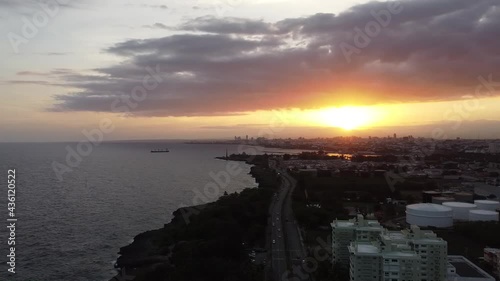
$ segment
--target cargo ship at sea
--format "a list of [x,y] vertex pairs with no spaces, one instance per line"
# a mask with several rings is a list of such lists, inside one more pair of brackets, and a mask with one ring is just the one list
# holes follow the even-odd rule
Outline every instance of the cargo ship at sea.
[[155,149],[151,150],[151,153],[165,153],[169,152],[168,148],[164,148],[166,149]]

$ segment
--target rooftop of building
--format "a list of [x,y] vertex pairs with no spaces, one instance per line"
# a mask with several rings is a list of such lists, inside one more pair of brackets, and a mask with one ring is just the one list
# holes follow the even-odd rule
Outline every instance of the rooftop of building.
[[352,242],[349,247],[349,251],[354,254],[359,255],[380,256],[384,258],[416,258],[416,259],[420,258],[417,253],[411,250],[408,246],[404,245],[390,245],[387,247],[380,247],[377,243],[363,242]]
[[357,250],[356,248],[357,252],[364,253],[379,253],[380,251],[380,249],[374,245],[362,244],[358,244],[357,246],[356,244]]
[[[428,244],[433,243],[446,243],[446,241],[436,235],[437,234],[432,231],[428,230],[421,230],[418,226],[412,225],[409,229],[405,229],[401,231],[402,236],[406,239],[410,240],[414,243],[424,243]],[[399,236],[394,236],[397,237]]]
[[475,278],[474,280],[494,281],[495,279],[490,275],[480,268],[464,257],[462,256],[448,255],[448,263],[449,263],[448,267],[453,267],[455,270],[455,272],[451,274],[449,272],[449,277],[470,278]]
[[406,240],[406,236],[400,231],[386,231],[380,235],[383,240],[390,241],[404,241]]
[[364,231],[375,231],[379,232],[383,230],[383,227],[379,226],[360,226],[362,227],[358,227],[357,230]]
[[331,225],[332,227],[336,226],[334,227],[350,227],[354,226],[354,223],[349,221],[334,221]]
[[364,228],[367,230],[383,229],[383,228],[377,220],[368,220],[363,217],[363,215],[358,214],[356,217],[349,220],[336,220],[331,223],[331,227],[334,228]]
[[350,253],[364,255],[378,255],[381,251],[379,247],[376,244],[368,242],[352,242],[348,247]]

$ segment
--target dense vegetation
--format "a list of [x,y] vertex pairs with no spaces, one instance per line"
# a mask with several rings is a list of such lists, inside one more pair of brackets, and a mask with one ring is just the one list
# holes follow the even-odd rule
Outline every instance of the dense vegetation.
[[145,233],[137,237],[133,244],[121,249],[122,256],[118,261],[118,266],[123,267],[136,276],[135,281],[191,280],[215,280],[219,281],[230,280],[250,281],[263,279],[263,267],[251,263],[247,253],[250,248],[265,246],[265,230],[267,222],[269,206],[273,195],[280,183],[279,178],[272,169],[267,168],[267,157],[248,157],[247,161],[260,164],[251,168],[251,172],[259,184],[258,188],[246,189],[240,193],[226,194],[217,201],[206,205],[180,209],[174,212],[174,219],[162,229]]
[[329,177],[317,177],[317,178],[296,174],[298,184],[293,196],[294,205],[293,203],[294,212],[298,222],[302,225],[312,229],[322,226],[328,226],[335,219],[346,219],[348,213],[345,209],[346,201],[351,206],[366,206],[366,203],[377,204],[387,198],[395,195],[390,190],[387,182],[384,177],[360,177],[352,175],[341,175]]
[[293,209],[295,217],[299,223],[299,224],[308,228],[313,229],[322,226],[328,226],[336,218],[343,218],[347,216],[347,211],[343,208],[342,197],[327,191],[314,191],[309,189],[305,190],[305,185],[300,182],[292,195],[293,201]]

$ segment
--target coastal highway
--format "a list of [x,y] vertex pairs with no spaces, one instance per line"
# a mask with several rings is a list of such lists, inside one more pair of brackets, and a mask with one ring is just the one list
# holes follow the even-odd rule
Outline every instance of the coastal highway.
[[302,280],[309,281],[313,279],[304,271],[302,262],[307,258],[299,228],[292,209],[292,195],[296,185],[296,181],[285,171],[281,171],[280,173],[283,179],[284,184],[289,189],[286,195],[283,208],[283,215],[286,238],[286,249],[288,257],[289,265],[288,269],[290,273],[289,280]]
[[[276,281],[281,280],[288,268],[285,243],[282,213],[285,199],[287,194],[288,189],[283,182],[281,188],[274,196],[270,208],[270,222],[269,227],[271,230],[270,240],[271,252],[271,257],[272,279]],[[275,169],[275,162],[270,162],[270,167]]]
[[283,214],[286,237],[286,248],[290,263],[288,268],[292,274],[291,276],[296,277],[289,280],[296,280],[297,276],[301,280],[311,280],[311,277],[304,271],[302,262],[306,259],[306,253],[298,225],[292,210],[292,195],[296,185],[296,180],[285,172],[281,173],[283,180],[290,188],[285,198],[283,209]]
[[302,262],[306,256],[298,226],[293,214],[292,205],[292,194],[297,182],[285,171],[276,166],[276,162],[270,160],[270,167],[275,169],[277,173],[281,176],[282,182],[280,190],[273,199],[273,203],[270,208],[271,212],[271,217],[272,261],[273,280],[277,281],[294,280],[300,279],[301,280],[311,280],[310,276],[302,270]]

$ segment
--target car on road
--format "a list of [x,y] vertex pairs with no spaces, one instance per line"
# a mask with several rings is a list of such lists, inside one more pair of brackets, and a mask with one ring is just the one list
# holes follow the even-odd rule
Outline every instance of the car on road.
[[274,221],[272,224],[273,228],[275,225]]
[[277,242],[273,239],[272,242],[274,244]]
[[280,231],[280,228],[278,228],[278,231]]

